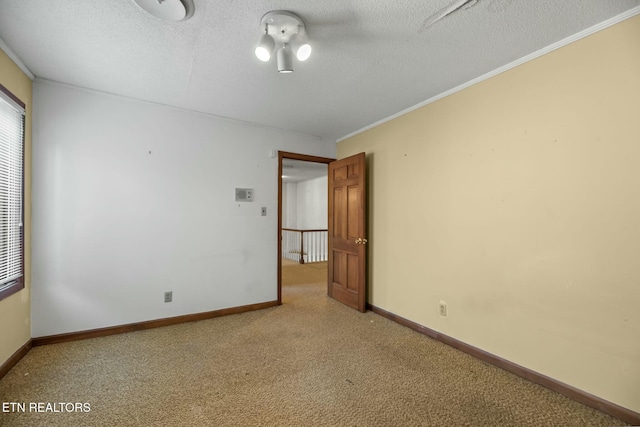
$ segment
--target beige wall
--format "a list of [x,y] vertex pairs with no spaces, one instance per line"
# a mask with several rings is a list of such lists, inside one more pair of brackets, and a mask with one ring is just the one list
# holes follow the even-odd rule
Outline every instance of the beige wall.
[[10,296],[0,302],[0,366],[31,338],[30,317],[31,259],[30,255],[31,249],[30,243],[31,237],[31,133],[32,103],[32,82],[13,62],[4,52],[0,49],[0,83],[26,104],[25,163],[25,279],[25,288],[17,293]]
[[[368,153],[369,177],[369,303],[630,409],[640,412],[640,15],[338,143],[338,158],[364,151]],[[438,317],[438,301],[447,301],[449,317]]]

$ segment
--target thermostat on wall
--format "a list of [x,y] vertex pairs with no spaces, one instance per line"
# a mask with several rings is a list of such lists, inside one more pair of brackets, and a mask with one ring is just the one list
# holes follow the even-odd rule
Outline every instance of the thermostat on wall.
[[240,188],[236,188],[235,191],[235,199],[236,201],[247,202],[252,202],[253,200],[253,189]]

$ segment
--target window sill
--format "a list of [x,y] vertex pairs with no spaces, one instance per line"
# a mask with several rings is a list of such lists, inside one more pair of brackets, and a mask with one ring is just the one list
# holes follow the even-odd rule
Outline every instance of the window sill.
[[22,278],[12,282],[1,287],[0,288],[0,301],[18,292],[24,288],[24,281]]

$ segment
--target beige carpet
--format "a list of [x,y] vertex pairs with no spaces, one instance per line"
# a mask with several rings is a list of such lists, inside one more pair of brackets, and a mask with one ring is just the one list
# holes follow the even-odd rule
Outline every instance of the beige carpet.
[[327,277],[327,262],[323,262],[302,264],[283,258],[282,263],[282,282],[283,286],[311,284],[326,283]]
[[0,383],[0,402],[85,402],[91,404],[89,413],[0,413],[0,425],[11,426],[402,426],[575,426],[620,425],[619,421],[485,363],[371,313],[361,314],[327,298],[324,281],[326,264],[288,265],[284,267],[283,305],[265,310],[157,329],[82,341],[34,348]]

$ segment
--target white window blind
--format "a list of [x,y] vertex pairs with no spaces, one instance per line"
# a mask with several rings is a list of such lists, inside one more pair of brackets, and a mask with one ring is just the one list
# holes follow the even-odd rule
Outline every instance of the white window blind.
[[23,170],[24,120],[25,115],[24,108],[16,103],[11,97],[0,91],[0,291],[8,288],[23,280]]

